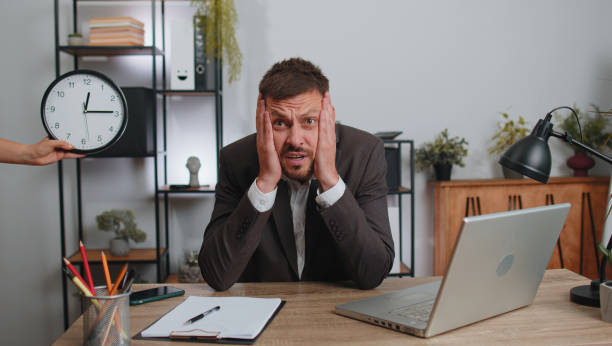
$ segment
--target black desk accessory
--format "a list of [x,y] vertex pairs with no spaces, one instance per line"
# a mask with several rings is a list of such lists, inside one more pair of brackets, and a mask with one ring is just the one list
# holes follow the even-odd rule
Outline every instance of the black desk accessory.
[[402,131],[383,131],[381,132],[376,132],[374,135],[382,139],[387,140],[391,140],[393,139],[402,133]]
[[[547,113],[544,119],[539,120],[530,134],[509,147],[500,158],[499,163],[503,166],[543,183],[547,183],[550,175],[551,165],[551,153],[547,142],[550,136],[559,138],[592,154],[612,165],[612,158],[611,158],[582,143],[582,132],[578,117],[574,109],[564,106],[554,109]],[[570,300],[578,304],[596,307],[600,307],[599,294],[599,287],[601,283],[606,281],[606,259],[604,255],[599,266],[599,279],[592,280],[590,285],[584,285],[575,287],[570,290]],[[561,109],[568,109],[573,113],[578,123],[581,141],[574,140],[567,132],[562,133],[554,131],[551,121],[552,113]],[[612,251],[612,236],[608,241],[606,248]]]

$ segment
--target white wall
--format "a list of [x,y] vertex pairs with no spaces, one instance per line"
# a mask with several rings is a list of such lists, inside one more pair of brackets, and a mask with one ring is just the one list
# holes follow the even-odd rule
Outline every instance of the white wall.
[[[418,145],[432,138],[445,127],[451,134],[466,137],[470,144],[465,168],[454,168],[453,179],[501,177],[494,159],[485,152],[501,110],[525,116],[532,124],[554,106],[595,103],[606,109],[612,106],[612,42],[608,14],[612,12],[612,1],[575,0],[367,1],[235,0],[239,15],[238,40],[244,55],[242,80],[224,88],[224,142],[228,144],[254,131],[254,108],[260,76],[276,61],[298,55],[317,63],[331,80],[331,95],[340,121],[373,132],[381,130],[402,130],[404,138],[414,139]],[[5,292],[0,299],[4,317],[0,327],[0,344],[48,344],[62,332],[57,168],[0,165],[0,271]],[[39,101],[48,83],[54,78],[52,0],[32,0],[19,2],[2,2],[0,68],[2,72],[0,137],[32,144],[44,135],[39,116]],[[118,206],[135,208],[139,225],[150,234],[146,246],[152,245],[152,198],[141,191],[152,187],[148,160],[84,160],[85,180],[85,238],[92,247],[104,247],[108,238],[94,228],[93,217],[102,210]],[[201,115],[212,110],[210,100],[185,98],[173,100],[169,108],[169,183],[180,183],[187,179],[184,160],[195,152],[203,160],[200,182],[209,183],[216,170],[206,148],[213,146],[210,118]],[[183,249],[198,248],[212,209],[212,197],[173,198],[170,210],[173,269],[181,259]],[[432,202],[427,187],[428,171],[416,176],[416,275],[430,275],[433,267]],[[89,67],[102,69],[122,85],[147,85],[151,59],[129,58],[83,63]],[[80,15],[127,13],[147,20],[149,15],[140,3],[131,9],[115,5],[92,11],[87,3]],[[553,143],[553,175],[570,175],[563,163],[572,150],[559,143]],[[169,3],[168,16],[186,14],[191,9]],[[70,22],[69,10],[64,6],[63,26]],[[593,173],[609,174],[600,162]],[[63,73],[70,67],[70,58],[63,57]],[[29,325],[37,325],[38,331],[32,334]],[[69,213],[67,223],[72,224],[75,216]]]

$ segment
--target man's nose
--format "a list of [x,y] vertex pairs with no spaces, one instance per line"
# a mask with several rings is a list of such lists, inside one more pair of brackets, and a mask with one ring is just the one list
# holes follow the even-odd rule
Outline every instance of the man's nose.
[[295,147],[301,147],[303,144],[303,133],[301,129],[297,126],[293,125],[295,126],[291,126],[289,131],[289,135],[287,139],[287,143]]

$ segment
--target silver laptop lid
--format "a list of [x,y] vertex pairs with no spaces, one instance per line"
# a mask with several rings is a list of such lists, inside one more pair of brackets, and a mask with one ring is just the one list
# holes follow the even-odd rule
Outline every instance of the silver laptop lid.
[[570,208],[570,203],[533,208],[465,218],[432,312],[425,336],[431,336],[531,304],[534,298]]

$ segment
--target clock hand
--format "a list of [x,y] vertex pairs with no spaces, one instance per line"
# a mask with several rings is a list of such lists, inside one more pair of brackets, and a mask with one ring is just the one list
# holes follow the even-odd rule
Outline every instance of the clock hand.
[[87,138],[89,141],[90,137],[88,129],[87,115],[85,113],[84,115],[85,127],[86,128]]
[[112,114],[113,112],[114,111],[98,110],[88,110],[87,113],[108,113]]
[[88,104],[90,96],[90,92],[87,93],[86,101],[84,107],[85,112],[87,112]]

